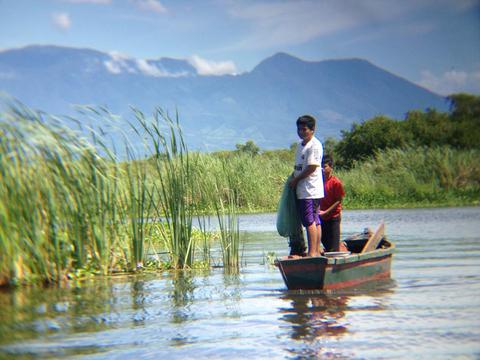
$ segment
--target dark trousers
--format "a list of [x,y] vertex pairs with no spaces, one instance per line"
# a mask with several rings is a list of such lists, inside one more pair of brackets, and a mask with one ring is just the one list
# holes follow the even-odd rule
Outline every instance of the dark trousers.
[[298,226],[295,233],[289,237],[290,255],[295,255],[304,256],[307,250],[305,242],[305,238],[302,225],[300,219],[301,218],[299,210],[299,202],[295,195],[297,214],[299,214]]
[[322,229],[322,235],[321,240],[326,252],[339,251],[340,237],[340,229],[341,217],[339,216],[326,221],[322,221],[321,227]]
[[301,224],[300,223],[296,233],[297,234],[295,234],[289,238],[290,254],[291,255],[295,255],[304,256],[306,251],[305,239],[303,231]]

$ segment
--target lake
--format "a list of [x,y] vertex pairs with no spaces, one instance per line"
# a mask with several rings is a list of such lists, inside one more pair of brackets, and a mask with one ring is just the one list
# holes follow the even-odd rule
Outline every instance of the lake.
[[[381,220],[385,220],[387,236],[397,247],[392,266],[392,280],[366,287],[333,293],[287,291],[280,274],[269,262],[270,258],[286,255],[288,251],[287,240],[278,236],[275,230],[275,214],[243,215],[240,224],[244,241],[242,267],[238,275],[226,275],[221,268],[200,272],[169,272],[99,278],[68,288],[23,287],[15,290],[0,290],[0,358],[26,359],[35,358],[116,359],[261,358],[278,359],[317,358],[340,359],[480,359],[480,207],[460,208],[344,211],[342,235],[350,235],[367,227],[375,228]],[[220,254],[214,254],[218,263]]]

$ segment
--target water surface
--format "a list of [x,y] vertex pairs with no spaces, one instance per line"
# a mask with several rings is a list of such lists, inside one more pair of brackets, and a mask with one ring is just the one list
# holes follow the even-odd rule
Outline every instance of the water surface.
[[287,291],[278,270],[267,263],[269,258],[288,254],[287,241],[275,233],[275,214],[244,215],[241,220],[244,242],[243,265],[239,275],[226,275],[220,267],[204,272],[178,272],[150,273],[137,276],[120,276],[85,282],[80,286],[62,289],[30,287],[0,292],[0,358],[50,358],[115,359],[254,358],[415,359],[480,359],[480,208],[344,211],[343,234],[348,235],[376,225],[384,219],[388,236],[398,247],[392,264],[392,280],[371,286],[334,293]]

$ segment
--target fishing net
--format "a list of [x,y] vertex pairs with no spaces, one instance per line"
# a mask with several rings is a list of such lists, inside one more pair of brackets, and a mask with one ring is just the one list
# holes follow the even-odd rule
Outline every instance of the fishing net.
[[277,219],[276,224],[277,230],[280,235],[284,237],[294,237],[298,236],[298,229],[301,228],[301,220],[296,207],[296,199],[295,190],[289,187],[288,184],[291,178],[291,175],[285,183],[278,205],[277,210]]

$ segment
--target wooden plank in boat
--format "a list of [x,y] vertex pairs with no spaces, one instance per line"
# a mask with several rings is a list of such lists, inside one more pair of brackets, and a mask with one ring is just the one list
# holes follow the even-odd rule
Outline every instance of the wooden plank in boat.
[[382,239],[384,235],[385,227],[384,222],[382,222],[378,227],[374,233],[370,236],[362,250],[361,253],[363,253],[375,250]]

